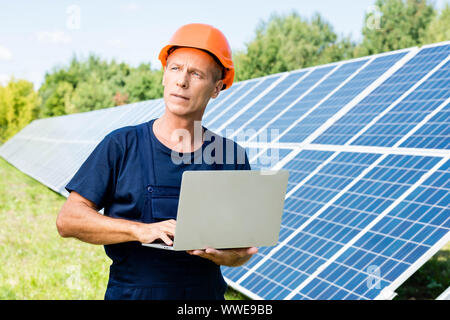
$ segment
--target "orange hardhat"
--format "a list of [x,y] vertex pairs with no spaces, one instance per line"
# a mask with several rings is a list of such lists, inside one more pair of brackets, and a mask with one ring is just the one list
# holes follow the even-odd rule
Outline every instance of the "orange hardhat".
[[161,62],[164,69],[167,63],[167,59],[171,48],[176,47],[189,47],[204,50],[216,57],[220,62],[224,68],[223,81],[224,84],[222,90],[229,88],[233,82],[235,73],[232,58],[231,49],[227,40],[223,33],[213,26],[205,24],[194,23],[185,25],[179,28],[174,34],[167,45],[162,49],[159,55],[159,59]]

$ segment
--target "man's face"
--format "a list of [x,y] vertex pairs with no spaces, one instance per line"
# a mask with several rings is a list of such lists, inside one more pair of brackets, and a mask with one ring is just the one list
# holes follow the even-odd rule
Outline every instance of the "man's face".
[[196,119],[200,119],[209,100],[218,96],[222,87],[222,81],[214,79],[214,72],[217,65],[213,58],[205,52],[191,48],[179,48],[169,55],[163,77],[164,95],[165,104],[168,111],[179,116],[192,116]]

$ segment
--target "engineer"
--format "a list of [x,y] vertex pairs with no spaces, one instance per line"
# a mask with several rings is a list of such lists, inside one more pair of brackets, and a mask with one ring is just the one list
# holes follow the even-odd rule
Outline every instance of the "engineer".
[[[244,149],[234,142],[213,133],[200,125],[208,101],[218,96],[221,90],[227,89],[233,84],[234,70],[230,46],[221,31],[209,25],[201,24],[188,24],[178,29],[169,42],[161,51],[159,57],[164,69],[163,79],[165,110],[161,117],[136,126],[128,126],[114,130],[99,143],[65,188],[70,194],[59,213],[56,222],[58,231],[62,237],[74,237],[87,243],[104,245],[106,253],[112,260],[105,299],[223,299],[227,287],[220,270],[220,265],[239,266],[247,262],[258,249],[254,247],[222,250],[211,248],[181,252],[150,248],[140,245],[160,239],[171,246],[176,226],[176,217],[182,173],[187,170],[250,170],[250,166]],[[104,215],[97,212],[104,207]],[[208,147],[212,142],[216,148]],[[245,155],[239,160],[239,154]]]

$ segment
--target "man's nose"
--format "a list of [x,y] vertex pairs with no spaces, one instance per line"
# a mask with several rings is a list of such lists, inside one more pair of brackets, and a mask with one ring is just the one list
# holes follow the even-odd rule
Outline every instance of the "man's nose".
[[181,72],[177,80],[177,85],[182,88],[188,88],[189,84],[188,73],[186,71],[182,71],[184,72]]

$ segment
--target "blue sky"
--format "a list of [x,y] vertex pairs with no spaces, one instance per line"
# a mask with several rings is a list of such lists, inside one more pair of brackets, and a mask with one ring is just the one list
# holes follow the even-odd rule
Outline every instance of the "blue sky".
[[[187,23],[196,22],[212,24],[224,32],[233,49],[241,49],[253,38],[255,29],[260,21],[266,21],[272,13],[288,13],[294,10],[304,17],[309,18],[314,12],[318,12],[333,25],[335,32],[339,34],[351,35],[354,40],[360,40],[365,12],[373,7],[375,0],[314,0],[268,0],[230,0],[226,1],[200,0],[180,1],[126,0],[108,1],[101,0],[81,1],[52,1],[0,0],[0,84],[5,84],[11,75],[32,81],[36,88],[42,83],[45,73],[52,70],[55,66],[67,65],[74,54],[81,58],[94,53],[105,59],[123,62],[136,66],[143,62],[150,62],[153,68],[160,67],[157,58],[159,51],[178,27]],[[435,0],[438,8],[442,7],[446,0]]]

